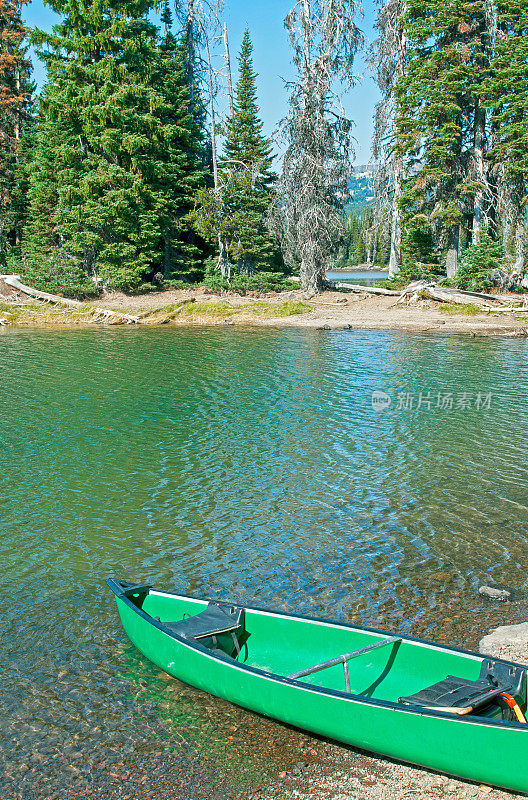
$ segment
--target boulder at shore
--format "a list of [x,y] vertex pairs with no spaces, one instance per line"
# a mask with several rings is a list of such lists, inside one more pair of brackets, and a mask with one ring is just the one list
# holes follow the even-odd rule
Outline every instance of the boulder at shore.
[[494,630],[480,641],[479,646],[479,650],[483,654],[524,664],[528,664],[528,622],[510,626],[501,626]]

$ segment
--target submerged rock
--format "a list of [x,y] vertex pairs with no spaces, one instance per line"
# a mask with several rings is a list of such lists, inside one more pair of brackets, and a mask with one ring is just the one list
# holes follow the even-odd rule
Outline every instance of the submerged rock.
[[478,591],[480,595],[487,597],[490,599],[497,600],[503,602],[511,599],[512,595],[511,591],[507,589],[489,586],[481,586]]

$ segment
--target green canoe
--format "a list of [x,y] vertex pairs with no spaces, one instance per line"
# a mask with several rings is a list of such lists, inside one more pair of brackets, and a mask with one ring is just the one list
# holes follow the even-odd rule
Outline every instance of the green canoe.
[[193,686],[257,712],[317,734],[396,759],[420,765],[466,779],[524,792],[528,791],[528,726],[521,721],[526,710],[526,667],[409,637],[398,637],[383,632],[315,618],[188,597],[125,581],[109,580],[124,628],[133,644],[162,670]]

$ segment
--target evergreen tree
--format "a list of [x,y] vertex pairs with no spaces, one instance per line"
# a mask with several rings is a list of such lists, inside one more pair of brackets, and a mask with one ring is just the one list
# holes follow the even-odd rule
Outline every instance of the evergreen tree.
[[465,250],[463,260],[457,274],[457,285],[461,288],[467,290],[489,290],[492,285],[491,274],[497,271],[502,273],[504,266],[504,251],[501,243],[489,235],[487,228],[483,227],[474,242]]
[[522,274],[526,265],[526,218],[528,199],[528,10],[525,0],[501,0],[497,4],[497,34],[494,57],[491,66],[491,73],[485,85],[485,98],[491,106],[493,115],[493,146],[491,153],[506,190],[502,194],[501,210],[506,245],[512,230],[514,241],[515,260],[514,269],[517,274]]
[[358,235],[356,239],[353,257],[353,265],[360,265],[365,264],[367,258],[367,254],[365,245],[364,236],[362,230]]
[[[474,169],[477,126],[481,132],[483,121],[480,98],[487,67],[487,25],[483,5],[469,0],[409,0],[406,13],[407,53],[406,71],[396,89],[397,104],[396,127],[399,153],[406,161],[410,176],[406,179],[400,205],[403,209],[405,225],[413,227],[411,241],[426,240],[432,233],[446,253],[446,265],[450,277],[456,273],[458,255],[461,247],[460,230],[465,220],[472,217],[475,199],[482,191],[483,175]],[[416,238],[418,222],[424,223],[423,236]]]
[[225,159],[230,162],[229,167],[237,172],[247,172],[251,189],[239,196],[239,212],[241,233],[238,269],[249,274],[256,270],[269,271],[281,266],[281,261],[276,245],[266,226],[265,217],[273,196],[273,188],[277,179],[273,171],[273,150],[271,141],[263,135],[263,124],[259,114],[256,85],[257,75],[254,70],[252,57],[253,47],[248,29],[246,27],[239,57],[239,75],[234,94],[234,113],[229,125],[224,149]]
[[159,173],[160,187],[167,196],[166,215],[162,222],[163,255],[161,268],[165,277],[191,280],[202,277],[205,245],[194,233],[189,215],[194,206],[194,198],[198,188],[206,182],[208,174],[206,166],[206,147],[204,146],[202,124],[189,88],[187,68],[188,48],[185,35],[181,41],[172,33],[172,19],[168,2],[164,7],[161,19],[165,31],[160,46],[158,69],[153,81],[163,101],[156,106],[155,114],[161,126],[161,135],[159,141]]
[[[44,116],[38,116],[27,168],[30,175],[28,192],[29,218],[24,232],[23,245],[23,257],[20,271],[26,283],[38,289],[51,292],[60,291],[68,295],[78,297],[87,296],[96,292],[96,285],[89,277],[81,262],[73,257],[64,246],[64,235],[55,223],[56,215],[59,204],[59,187],[56,174],[57,154],[65,143],[65,131],[53,121]],[[41,98],[41,104],[45,102],[45,93]],[[69,143],[74,146],[72,138]]]
[[30,80],[31,68],[24,44],[26,32],[21,16],[21,7],[30,0],[0,0],[0,266],[4,266],[10,248],[19,243],[25,207],[24,141],[28,131],[29,111],[32,89]]
[[[38,136],[31,185],[31,209],[26,252],[34,269],[44,255],[61,266],[61,281],[68,269],[76,282],[79,270],[92,278],[131,291],[160,271],[169,273],[189,262],[194,268],[198,254],[188,235],[184,218],[190,207],[190,198],[204,174],[197,166],[193,132],[189,125],[189,104],[181,56],[168,28],[160,47],[157,28],[147,19],[154,3],[150,0],[93,0],[80,7],[75,0],[52,7],[64,13],[64,22],[55,26],[51,35],[39,30],[34,34],[49,73],[41,105],[47,137]],[[38,196],[56,197],[56,205],[49,216]],[[44,176],[43,189],[37,184]]]
[[239,56],[239,77],[235,88],[233,117],[230,121],[224,148],[225,158],[237,162],[252,173],[256,191],[270,190],[276,181],[276,177],[272,170],[273,158],[273,149],[271,141],[263,135],[263,123],[259,116],[256,83],[258,77],[254,70],[252,54],[253,48],[248,28],[246,27]]
[[252,58],[253,48],[248,28],[246,29],[239,57],[239,77],[235,88],[233,117],[229,121],[224,149],[224,156],[219,175],[221,191],[202,192],[199,199],[200,210],[197,217],[197,223],[201,231],[213,242],[219,236],[230,262],[235,262],[235,270],[250,275],[257,271],[274,271],[282,266],[279,252],[266,226],[266,214],[273,197],[276,178],[272,170],[273,157],[271,141],[264,136],[257,101],[256,76]]

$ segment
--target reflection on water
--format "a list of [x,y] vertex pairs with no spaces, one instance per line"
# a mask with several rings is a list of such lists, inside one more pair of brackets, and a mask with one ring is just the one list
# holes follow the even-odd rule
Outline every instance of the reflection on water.
[[[528,567],[527,344],[519,340],[423,336],[405,333],[209,329],[190,330],[8,331],[0,336],[0,399],[2,418],[0,457],[0,556],[4,562],[0,721],[0,783],[6,796],[51,797],[71,786],[100,791],[108,780],[124,798],[125,772],[133,783],[170,761],[174,780],[193,781],[193,797],[226,797],[230,791],[214,770],[230,775],[236,786],[258,782],[287,758],[298,758],[299,735],[165,678],[126,642],[103,580],[108,575],[135,578],[199,595],[229,597],[473,645],[482,630],[497,622],[520,621],[526,612],[524,584]],[[497,610],[476,594],[480,581],[500,581],[520,588],[516,602]],[[392,403],[384,412],[372,409],[372,391],[386,391]],[[476,409],[477,393],[492,393],[491,408]],[[453,395],[453,408],[436,408],[437,393]],[[165,797],[161,777],[151,796]],[[434,401],[416,410],[420,393]]]

